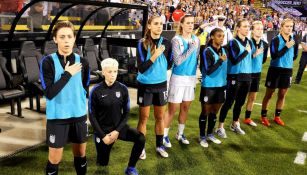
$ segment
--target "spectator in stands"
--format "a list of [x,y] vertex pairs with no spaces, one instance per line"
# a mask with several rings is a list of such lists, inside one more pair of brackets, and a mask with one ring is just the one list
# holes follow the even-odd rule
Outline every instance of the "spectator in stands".
[[175,8],[177,9],[172,13],[172,21],[177,22],[175,23],[179,23],[181,18],[185,15],[185,14],[182,9],[182,5],[181,4],[177,4],[179,5]]
[[[30,7],[30,10],[28,16],[29,14],[30,20],[28,23],[28,26],[33,27],[33,31],[36,32],[41,32],[43,31],[42,26],[44,18],[43,13],[44,7],[42,3],[40,2],[37,3]],[[30,25],[32,24],[33,26]]]
[[215,24],[209,27],[206,27],[205,30],[209,33],[215,28],[219,28],[223,30],[224,32],[224,39],[223,46],[225,46],[229,41],[233,39],[232,33],[231,33],[230,29],[225,26],[226,17],[224,16],[223,16],[217,15],[219,16],[214,16],[214,21],[216,21],[212,23]]
[[56,24],[53,31],[53,38],[58,47],[58,51],[42,59],[41,64],[41,79],[42,85],[46,99],[46,110],[47,124],[46,135],[47,139],[46,141],[49,148],[48,162],[46,168],[46,175],[54,174],[58,174],[58,167],[62,158],[64,147],[68,141],[73,143],[72,147],[74,158],[74,164],[77,175],[85,175],[87,170],[86,147],[86,143],[88,135],[88,131],[86,122],[87,118],[86,103],[86,90],[89,84],[89,66],[88,62],[77,54],[73,53],[73,47],[75,43],[75,38],[74,27],[72,23],[68,21],[61,21]]

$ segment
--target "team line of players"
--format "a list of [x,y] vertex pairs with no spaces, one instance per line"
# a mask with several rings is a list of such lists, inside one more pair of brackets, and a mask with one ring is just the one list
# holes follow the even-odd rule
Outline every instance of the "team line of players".
[[[224,123],[228,112],[234,102],[233,113],[233,121],[229,129],[239,134],[245,134],[240,125],[239,118],[242,108],[247,97],[247,103],[244,123],[254,126],[257,124],[251,119],[251,112],[259,87],[262,64],[267,60],[268,44],[261,39],[263,34],[263,25],[259,20],[251,23],[245,19],[238,20],[234,32],[234,38],[225,45],[223,45],[225,34],[221,28],[214,28],[210,33],[208,42],[206,46],[201,46],[198,38],[193,34],[194,18],[190,15],[185,15],[181,19],[177,35],[170,41],[161,36],[163,26],[161,17],[153,16],[148,19],[144,38],[138,43],[138,77],[137,102],[139,106],[139,118],[137,129],[132,128],[127,124],[130,107],[129,93],[126,86],[116,81],[118,66],[118,62],[114,59],[109,58],[102,61],[101,66],[104,80],[93,88],[90,93],[88,107],[89,118],[94,130],[94,138],[97,154],[97,165],[108,166],[111,149],[117,139],[134,142],[127,168],[125,174],[138,174],[135,165],[139,159],[146,159],[145,142],[147,121],[150,114],[150,107],[153,106],[155,122],[156,146],[156,152],[163,157],[168,157],[167,149],[172,146],[168,135],[171,124],[176,112],[179,108],[177,140],[184,144],[190,143],[184,134],[184,130],[190,106],[195,97],[196,77],[196,70],[199,61],[202,74],[200,98],[201,110],[199,117],[199,142],[202,147],[208,147],[208,141],[218,144],[222,142],[213,135],[218,113],[220,113],[216,134],[222,138],[227,138]],[[49,152],[46,174],[58,172],[58,166],[62,158],[63,148],[68,140],[73,143],[74,164],[77,174],[85,174],[87,165],[85,153],[86,147],[87,129],[86,125],[85,90],[89,83],[89,64],[77,54],[72,53],[75,38],[73,25],[69,22],[61,22],[56,25],[53,34],[53,39],[58,45],[58,51],[41,60],[41,78],[46,98],[47,133],[46,133]],[[286,93],[291,84],[293,62],[296,58],[298,50],[298,45],[294,40],[292,33],[293,23],[292,19],[284,19],[281,25],[280,33],[272,39],[270,46],[271,60],[265,84],[266,92],[262,102],[261,123],[266,126],[271,126],[267,116],[267,106],[275,90],[278,89],[278,93],[274,121],[279,125],[285,125],[280,116],[284,105]],[[169,80],[167,80],[167,69],[173,69]],[[252,39],[247,38],[251,26]]]

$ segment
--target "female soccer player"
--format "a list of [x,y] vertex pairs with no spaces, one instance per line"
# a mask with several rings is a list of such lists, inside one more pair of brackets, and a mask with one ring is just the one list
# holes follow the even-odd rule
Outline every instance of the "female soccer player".
[[[165,150],[163,144],[163,135],[164,123],[163,119],[165,110],[165,105],[167,102],[167,69],[171,67],[171,43],[165,38],[161,36],[163,26],[161,16],[153,16],[148,20],[145,34],[145,38],[141,40],[138,44],[138,68],[139,72],[137,77],[138,85],[137,98],[137,102],[139,106],[139,120],[137,129],[146,136],[146,126],[150,111],[150,106],[153,105],[154,109],[155,124],[156,142],[156,149],[157,153],[164,157],[168,157],[168,154]],[[139,159],[145,159],[146,157],[145,147]]]
[[242,19],[237,22],[235,29],[235,38],[229,42],[229,53],[228,70],[227,81],[226,99],[220,111],[219,124],[217,131],[217,133],[220,137],[225,138],[227,137],[224,127],[224,122],[228,112],[234,102],[235,104],[233,110],[233,121],[230,128],[233,131],[244,136],[245,132],[240,128],[239,118],[241,111],[241,109],[245,102],[246,97],[248,93],[250,86],[252,68],[251,51],[251,42],[247,37],[249,30],[249,21],[246,19]]
[[279,125],[284,126],[284,122],[281,120],[280,115],[284,106],[286,94],[291,84],[293,67],[293,61],[296,59],[298,51],[298,44],[294,40],[292,33],[293,28],[293,24],[294,24],[292,19],[287,18],[282,21],[281,25],[280,34],[273,38],[270,44],[271,61],[267,76],[265,86],[266,84],[266,92],[262,102],[261,119],[261,123],[266,126],[270,126],[270,122],[267,118],[267,108],[270,100],[276,88],[278,88],[278,95],[276,105],[274,121],[276,123]]
[[180,24],[178,34],[172,40],[173,59],[174,63],[172,73],[169,84],[168,103],[168,110],[165,116],[165,122],[164,137],[163,142],[166,147],[172,147],[168,136],[169,128],[174,116],[177,109],[180,105],[180,110],[178,119],[179,123],[178,130],[176,137],[177,140],[184,144],[189,144],[189,142],[186,138],[184,134],[184,129],[185,125],[188,115],[188,111],[191,103],[194,98],[194,93],[196,82],[196,69],[198,60],[199,48],[199,40],[196,36],[192,34],[194,25],[194,17],[191,15],[186,15],[180,19]]
[[58,47],[58,51],[42,59],[41,64],[41,80],[46,99],[46,106],[47,126],[46,133],[47,143],[49,147],[49,151],[48,162],[46,168],[46,175],[58,174],[58,166],[62,158],[63,148],[68,141],[73,143],[74,166],[78,175],[82,175],[86,174],[87,165],[86,154],[86,144],[88,132],[86,121],[87,117],[86,104],[86,90],[89,84],[89,66],[87,61],[73,52],[73,48],[75,41],[74,25],[68,21],[61,21],[55,25],[53,33],[53,39]]
[[[227,82],[227,54],[226,49],[222,47],[224,38],[224,32],[221,28],[216,28],[211,31],[210,36],[208,43],[208,47],[202,51],[200,62],[200,67],[202,74],[202,85],[199,99],[201,103],[202,109],[199,119],[200,138],[199,139],[201,147],[208,147],[207,139],[219,145],[221,141],[214,137],[213,131],[216,121],[216,116],[221,107],[225,100],[225,90]],[[208,119],[208,124],[207,137],[205,133],[206,129],[206,123]]]
[[253,107],[254,102],[256,99],[257,93],[259,90],[260,78],[261,76],[262,64],[264,64],[267,58],[268,46],[268,44],[263,40],[261,38],[263,35],[263,25],[261,21],[254,21],[252,24],[252,30],[251,34],[252,38],[251,37],[252,45],[252,63],[251,86],[249,91],[248,96],[246,107],[245,118],[244,123],[255,127],[258,125],[251,119],[251,114]]
[[137,171],[135,167],[145,143],[145,138],[143,134],[134,129],[130,128],[127,124],[128,117],[130,109],[130,101],[127,87],[124,85],[116,81],[118,70],[118,63],[115,59],[107,58],[101,62],[102,73],[104,77],[103,82],[95,86],[90,93],[89,104],[89,111],[90,121],[94,129],[94,138],[97,154],[97,164],[104,166],[108,165],[111,149],[117,139],[134,142],[134,145],[132,149],[130,159],[125,174],[137,174]]

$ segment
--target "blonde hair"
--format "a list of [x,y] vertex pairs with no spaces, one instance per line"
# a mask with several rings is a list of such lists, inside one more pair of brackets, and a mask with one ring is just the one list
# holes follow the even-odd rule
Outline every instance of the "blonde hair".
[[256,25],[262,25],[263,26],[262,22],[258,20],[256,22],[255,20],[252,24],[251,28],[252,30],[251,35],[253,38],[253,30],[254,30]]
[[182,18],[181,16],[179,27],[176,33],[180,35],[184,34],[183,33],[183,29],[181,25],[185,22],[185,19],[189,17],[193,17],[194,20],[194,16],[191,15],[191,14],[188,14],[184,15]]
[[233,37],[236,37],[237,36],[237,32],[238,28],[240,28],[243,22],[247,21],[247,22],[249,21],[245,18],[241,18],[243,19],[238,20],[235,26],[233,34]]
[[107,67],[114,67],[118,68],[119,64],[117,60],[112,58],[107,58],[102,61],[101,62],[101,67],[102,71]]
[[283,27],[284,26],[286,22],[292,22],[294,25],[294,21],[293,20],[289,18],[285,18],[281,23],[281,27]]

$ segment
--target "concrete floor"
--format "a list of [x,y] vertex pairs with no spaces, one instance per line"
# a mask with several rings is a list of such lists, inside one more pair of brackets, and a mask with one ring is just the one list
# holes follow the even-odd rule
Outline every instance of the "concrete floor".
[[[33,147],[45,143],[46,119],[44,114],[36,112],[25,108],[30,105],[27,97],[22,103],[22,114],[24,118],[19,118],[6,113],[10,112],[10,108],[9,104],[0,107],[0,127],[2,131],[0,134],[0,159],[10,156],[25,149]],[[133,88],[129,88],[129,93],[130,97],[131,107],[137,106],[136,101],[136,96],[137,90]],[[45,105],[44,98],[41,99],[42,107],[43,109]]]

